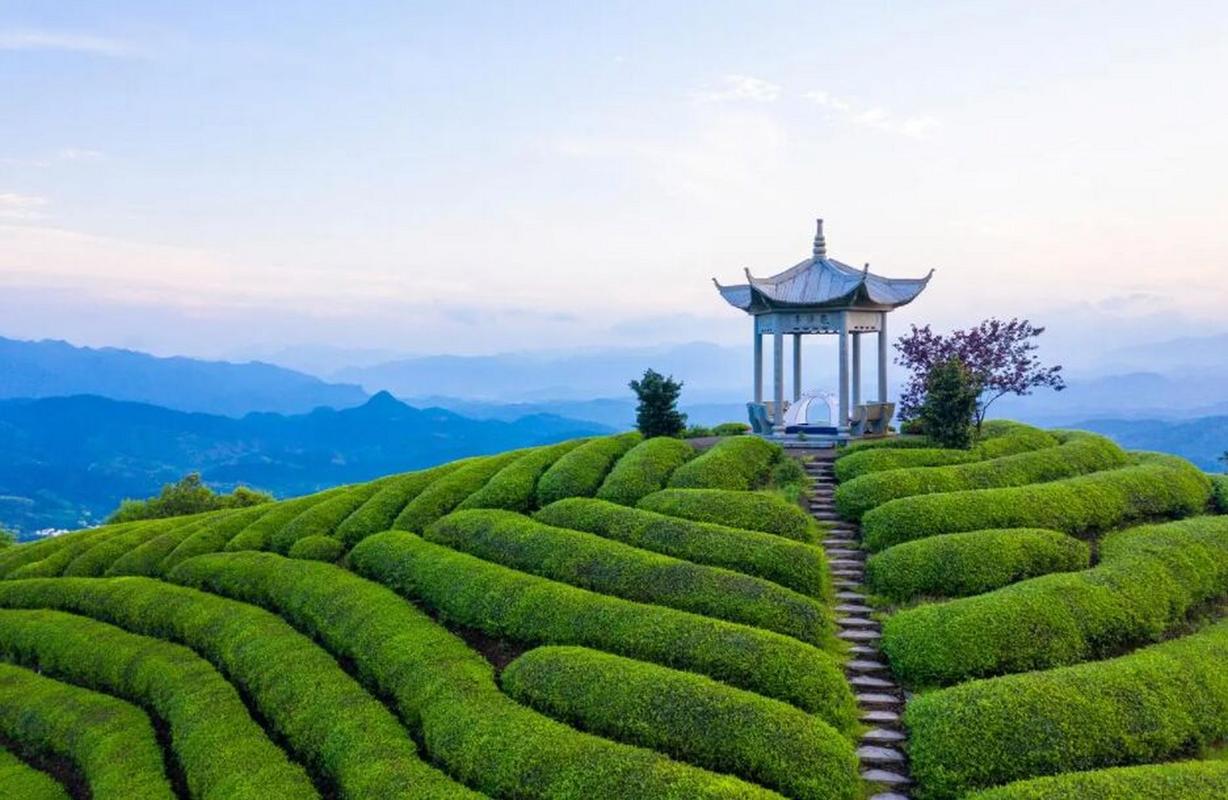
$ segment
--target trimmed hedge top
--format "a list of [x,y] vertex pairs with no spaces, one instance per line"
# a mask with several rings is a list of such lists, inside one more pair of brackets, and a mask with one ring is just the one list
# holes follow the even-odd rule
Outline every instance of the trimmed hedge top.
[[668,484],[673,488],[702,488],[739,490],[743,491],[761,487],[767,482],[772,465],[780,458],[783,452],[780,447],[755,436],[739,436],[722,440],[686,464],[675,470]]
[[638,431],[619,435],[591,440],[562,456],[541,476],[537,486],[537,499],[539,508],[564,498],[581,496],[590,497],[596,494],[606,476],[623,455],[642,440]]
[[1059,442],[1053,435],[1037,428],[1017,423],[1002,423],[983,429],[980,442],[969,450],[960,450],[929,447],[883,447],[851,452],[845,451],[837,460],[833,467],[838,481],[844,482],[868,473],[894,469],[949,465],[979,461],[1055,446]]
[[596,496],[601,499],[632,506],[644,497],[663,488],[676,470],[696,455],[694,447],[686,441],[665,437],[656,437],[637,444],[620,459],[602,484]]
[[637,503],[637,507],[654,512],[696,521],[717,523],[726,527],[759,531],[804,542],[813,542],[819,537],[818,527],[814,520],[799,507],[774,494],[763,492],[750,492],[721,489],[666,489],[646,496]]

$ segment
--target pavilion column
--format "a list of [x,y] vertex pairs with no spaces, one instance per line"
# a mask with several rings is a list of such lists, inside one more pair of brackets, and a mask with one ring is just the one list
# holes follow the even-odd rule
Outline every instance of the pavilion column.
[[761,404],[764,398],[763,393],[763,343],[762,336],[756,323],[754,327],[753,370],[753,398],[755,403]]
[[888,361],[887,354],[888,350],[887,343],[887,312],[880,312],[880,322],[878,334],[878,359],[877,363],[878,373],[878,401],[882,403],[887,402],[887,371]]
[[849,349],[848,334],[846,328],[847,318],[842,315],[839,334],[839,356],[838,373],[839,391],[838,414],[837,425],[839,430],[847,432],[849,421],[849,391],[850,387],[849,374]]
[[796,402],[801,399],[802,389],[802,358],[801,354],[802,340],[802,335],[796,332],[793,336],[793,401]]
[[781,330],[779,321],[777,321],[773,335],[774,379],[774,399],[775,405],[773,422],[778,426],[783,426],[784,405],[784,357],[783,334]]
[[851,334],[852,340],[852,376],[851,399],[851,407],[855,408],[861,404],[862,369],[861,352],[861,332],[854,332]]

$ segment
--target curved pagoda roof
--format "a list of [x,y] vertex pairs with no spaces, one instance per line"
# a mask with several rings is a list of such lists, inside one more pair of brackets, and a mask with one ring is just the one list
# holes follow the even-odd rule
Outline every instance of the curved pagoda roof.
[[818,219],[812,257],[768,278],[756,278],[746,269],[747,284],[724,286],[713,279],[719,292],[729,304],[752,314],[781,310],[796,310],[801,308],[890,310],[909,303],[923,291],[933,274],[933,269],[925,278],[915,279],[887,278],[870,272],[868,263],[864,268],[857,268],[827,257],[822,219]]

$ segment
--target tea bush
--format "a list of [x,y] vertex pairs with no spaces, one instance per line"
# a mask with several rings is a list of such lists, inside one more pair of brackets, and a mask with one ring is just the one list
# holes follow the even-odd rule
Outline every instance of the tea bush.
[[615,436],[593,439],[572,450],[560,458],[541,476],[537,486],[537,503],[539,507],[564,498],[580,496],[590,497],[596,494],[607,475],[621,457],[640,442],[641,438],[638,431]]
[[663,488],[676,470],[696,455],[695,449],[685,441],[666,437],[657,437],[640,442],[622,457],[607,476],[596,494],[598,498],[633,507],[640,499]]
[[814,520],[801,508],[773,494],[719,489],[666,489],[647,496],[637,503],[638,508],[690,520],[716,523],[727,527],[764,532],[804,542],[813,542],[819,537],[819,529]]
[[703,488],[745,490],[761,487],[766,483],[772,466],[782,455],[781,448],[758,437],[740,436],[724,439],[673,472],[668,485],[673,488]]

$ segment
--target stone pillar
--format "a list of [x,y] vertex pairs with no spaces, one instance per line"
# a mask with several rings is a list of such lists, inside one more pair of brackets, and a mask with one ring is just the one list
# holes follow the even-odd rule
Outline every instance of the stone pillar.
[[756,322],[752,319],[754,325],[753,354],[753,399],[755,403],[763,403],[763,341]]
[[862,384],[861,335],[860,331],[851,333],[852,341],[852,375],[851,398],[851,407],[854,408],[861,404],[861,388]]
[[780,328],[779,320],[777,321],[773,335],[774,377],[774,390],[775,412],[773,421],[776,426],[783,426],[784,380],[783,334]]
[[801,398],[802,390],[802,358],[801,354],[802,342],[802,334],[796,332],[793,336],[793,401],[796,402]]
[[842,313],[840,322],[839,341],[839,362],[838,366],[839,386],[839,396],[837,426],[840,431],[847,431],[849,425],[850,401],[849,360],[849,349],[848,334],[846,330],[846,318]]
[[887,312],[880,312],[880,322],[878,336],[878,402],[887,402],[887,370],[888,366],[887,321]]

